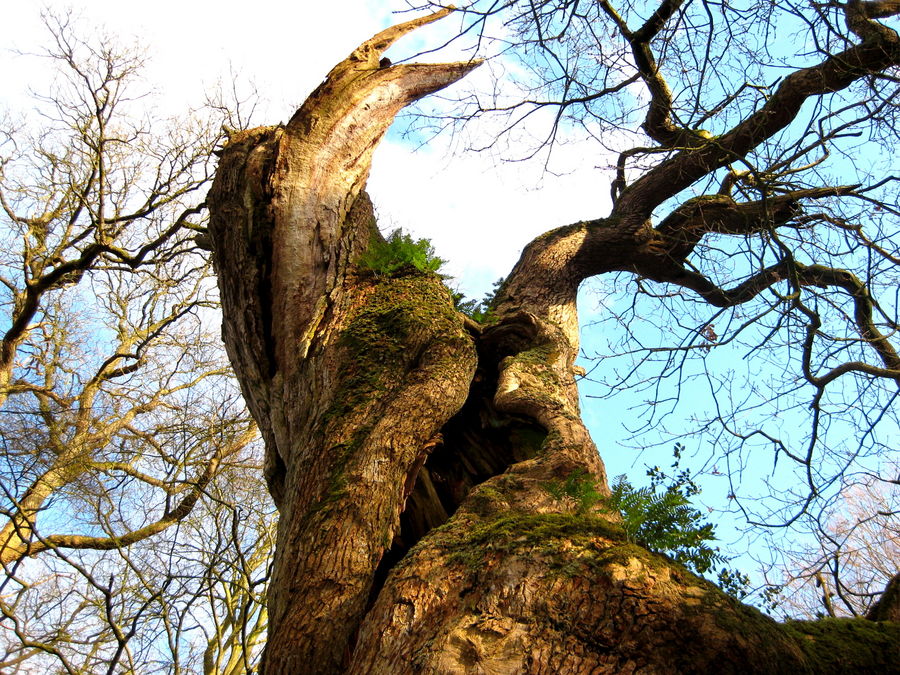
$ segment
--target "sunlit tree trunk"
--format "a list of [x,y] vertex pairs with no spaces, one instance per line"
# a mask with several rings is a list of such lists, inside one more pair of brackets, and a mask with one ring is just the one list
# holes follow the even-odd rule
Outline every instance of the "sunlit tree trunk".
[[[446,12],[386,30],[364,44],[334,69],[285,127],[262,128],[234,135],[224,151],[212,193],[210,232],[225,313],[223,335],[242,388],[267,444],[266,476],[280,513],[264,672],[274,673],[435,673],[818,672],[897,664],[900,632],[890,624],[779,625],[665,558],[625,542],[620,526],[595,497],[609,494],[603,464],[580,418],[573,369],[578,347],[575,295],[579,283],[588,276],[624,269],[655,268],[660,245],[677,246],[650,229],[638,189],[626,194],[632,206],[624,217],[557,228],[532,242],[496,297],[492,320],[480,325],[456,312],[450,295],[437,276],[409,266],[387,275],[358,264],[360,256],[380,239],[364,188],[373,149],[400,108],[459,79],[479,64],[381,65],[381,53],[398,37]],[[547,487],[566,479],[583,488],[560,500]]]

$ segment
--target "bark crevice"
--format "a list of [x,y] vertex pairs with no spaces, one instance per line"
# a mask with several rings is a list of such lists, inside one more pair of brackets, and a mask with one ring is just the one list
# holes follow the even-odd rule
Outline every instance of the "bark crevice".
[[522,351],[530,345],[535,333],[526,326],[510,324],[504,329],[488,331],[489,338],[476,341],[478,362],[465,404],[421,450],[421,457],[407,480],[405,503],[390,547],[386,549],[375,573],[367,607],[374,604],[392,568],[402,561],[412,548],[432,530],[444,524],[452,517],[474,488],[505,472],[514,464],[535,458],[539,454],[548,434],[548,430],[531,417],[501,412],[493,403],[497,390],[501,359]]

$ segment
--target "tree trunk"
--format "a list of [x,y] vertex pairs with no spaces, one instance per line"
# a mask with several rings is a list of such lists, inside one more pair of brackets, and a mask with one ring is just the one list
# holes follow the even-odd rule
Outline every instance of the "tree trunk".
[[490,325],[480,326],[454,310],[451,296],[436,275],[408,265],[388,274],[359,265],[360,256],[381,241],[364,187],[373,150],[400,108],[463,77],[478,63],[381,65],[380,56],[400,36],[448,11],[384,30],[336,66],[285,127],[261,128],[233,135],[223,153],[210,201],[210,233],[225,314],[223,336],[247,401],[266,442],[266,477],[280,514],[264,672],[268,673],[434,673],[841,672],[863,667],[883,671],[900,661],[900,633],[894,624],[859,621],[781,625],[740,604],[664,557],[626,543],[620,527],[588,491],[558,500],[547,487],[568,478],[608,495],[603,464],[580,418],[573,367],[578,348],[575,297],[578,284],[591,273],[635,267],[653,251],[644,219],[582,223],[550,232],[531,243],[498,295]]

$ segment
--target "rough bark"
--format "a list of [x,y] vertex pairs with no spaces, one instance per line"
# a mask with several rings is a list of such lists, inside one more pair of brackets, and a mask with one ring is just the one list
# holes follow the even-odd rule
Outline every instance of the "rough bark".
[[573,369],[578,343],[575,291],[585,277],[613,270],[659,270],[662,245],[676,246],[647,223],[648,208],[553,230],[530,244],[498,295],[491,324],[481,327],[454,311],[451,297],[436,275],[408,267],[387,276],[360,267],[359,257],[380,238],[364,188],[373,149],[401,107],[466,75],[477,63],[390,66],[380,55],[396,38],[447,11],[383,31],[339,64],[286,125],[236,134],[225,148],[210,199],[210,235],[222,293],[225,344],[266,444],[266,475],[281,516],[269,605],[270,634],[263,665],[265,673],[445,673],[818,672],[880,667],[900,661],[897,626],[885,623],[778,625],[663,557],[628,544],[614,518],[597,505],[552,497],[548,485],[575,474],[607,491],[603,464],[580,418]]

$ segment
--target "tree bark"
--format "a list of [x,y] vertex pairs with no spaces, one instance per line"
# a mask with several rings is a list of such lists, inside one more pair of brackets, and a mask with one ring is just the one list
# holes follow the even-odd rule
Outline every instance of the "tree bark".
[[580,418],[573,368],[579,345],[575,293],[585,277],[611,270],[657,268],[660,236],[648,226],[645,210],[552,230],[530,244],[498,295],[490,324],[480,326],[458,313],[439,276],[408,266],[388,275],[362,267],[359,256],[381,240],[364,186],[374,148],[400,108],[461,78],[478,63],[389,65],[380,56],[401,35],[447,14],[447,10],[386,30],[363,44],[335,68],[286,125],[235,133],[224,150],[209,201],[210,233],[224,309],[223,336],[244,394],[266,442],[266,478],[281,515],[269,606],[270,623],[264,673],[421,673],[842,672],[863,667],[876,671],[900,662],[900,633],[894,624],[871,622],[781,625],[740,604],[664,557],[626,543],[615,518],[585,496],[558,500],[547,486],[572,476],[608,495],[603,464]]

